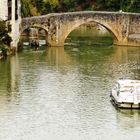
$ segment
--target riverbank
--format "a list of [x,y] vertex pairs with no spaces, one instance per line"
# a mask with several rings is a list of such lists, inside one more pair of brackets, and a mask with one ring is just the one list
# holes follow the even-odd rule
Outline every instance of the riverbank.
[[4,59],[11,55],[14,55],[16,52],[16,48],[12,48],[12,49],[9,47],[5,45],[1,44],[0,47],[0,60]]

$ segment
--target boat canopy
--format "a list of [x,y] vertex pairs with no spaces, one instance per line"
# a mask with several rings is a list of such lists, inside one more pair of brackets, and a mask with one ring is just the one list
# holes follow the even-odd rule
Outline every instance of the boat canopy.
[[118,81],[118,85],[120,92],[134,92],[135,90],[139,92],[140,92],[140,81],[136,80],[128,80],[124,79],[126,80],[123,79]]

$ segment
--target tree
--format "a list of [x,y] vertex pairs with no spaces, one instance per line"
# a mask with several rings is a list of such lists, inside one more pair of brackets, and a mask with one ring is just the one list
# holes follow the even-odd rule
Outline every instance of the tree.
[[140,4],[139,0],[125,0],[127,1],[123,0],[122,3],[122,10],[128,12],[140,12]]
[[21,16],[24,17],[29,17],[31,14],[31,9],[30,4],[31,4],[30,0],[21,0]]
[[12,40],[8,33],[12,30],[8,30],[9,28],[9,26],[7,26],[6,21],[0,21],[0,45],[1,43],[0,50],[1,50],[0,59],[3,57],[6,57],[7,55],[7,51],[8,51],[7,47],[9,47]]
[[92,10],[109,11],[117,11],[122,10],[128,12],[140,12],[140,4],[139,0],[21,0],[22,4],[21,8],[22,10],[22,17],[26,17],[30,16],[48,14],[48,13],[57,12],[66,12],[88,10]]
[[6,25],[6,22],[4,21],[0,21],[0,43],[3,44],[10,46],[10,44],[12,40],[8,33],[9,33],[8,28]]

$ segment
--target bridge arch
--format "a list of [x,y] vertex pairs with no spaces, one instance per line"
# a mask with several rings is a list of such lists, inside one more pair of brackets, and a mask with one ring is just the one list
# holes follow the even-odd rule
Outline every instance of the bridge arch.
[[58,13],[54,13],[42,16],[33,17],[22,19],[20,31],[22,33],[26,28],[30,27],[41,28],[45,30],[48,36],[47,35],[46,39],[48,42],[49,46],[64,46],[64,44],[65,40],[70,33],[75,29],[81,25],[90,22],[94,22],[106,28],[112,35],[113,39],[113,43],[117,45],[128,45],[139,46],[139,40],[131,38],[130,37],[131,34],[138,34],[139,36],[139,30],[140,30],[139,26],[137,26],[140,22],[139,18],[140,14],[126,13],[115,12],[95,11],[80,11],[82,12],[78,12]]
[[[20,31],[20,43],[23,43],[21,42],[22,38],[21,37],[24,31],[26,31],[28,28],[30,30],[32,28],[40,30],[40,29],[44,31],[45,35],[46,44],[45,42],[46,46],[48,43],[47,41],[48,31],[44,26],[38,25],[27,25],[23,27]],[[29,35],[28,39],[29,43],[33,40],[39,41],[40,36],[39,35],[38,37],[39,33],[35,34],[38,35],[34,38],[33,38],[28,34]]]
[[25,25],[27,26],[22,26],[20,30],[20,34],[21,34],[27,29],[33,28],[42,29],[44,30],[46,34],[48,34],[48,30],[43,26],[39,25]]
[[[64,38],[64,43],[66,39],[70,33],[80,26],[87,23],[92,22],[96,23],[102,26],[109,31],[112,36],[114,42],[117,41],[119,41],[119,36],[117,32],[117,31],[114,30],[113,27],[112,27],[108,24],[104,23],[100,21],[93,20],[89,20],[89,21],[80,22],[76,22],[79,24],[73,24],[73,26],[70,25],[70,26],[69,31],[68,29],[66,33],[65,31]],[[68,26],[69,26],[69,25],[65,25]]]

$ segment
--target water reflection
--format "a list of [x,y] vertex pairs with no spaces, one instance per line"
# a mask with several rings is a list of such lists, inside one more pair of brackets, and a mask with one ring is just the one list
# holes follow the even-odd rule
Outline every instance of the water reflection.
[[[121,47],[117,46],[101,47],[93,47],[89,46],[91,47],[81,47],[75,48],[77,47],[72,48],[70,47],[66,47],[65,49],[71,57],[75,59],[77,63],[81,63],[79,64],[77,64],[82,71],[88,74],[92,73],[90,74],[92,75],[94,71],[97,77],[98,73],[100,75],[109,75],[112,77],[116,77],[117,79],[122,78],[126,78],[139,79],[140,77],[139,67],[140,65],[140,49],[137,47]],[[81,68],[82,66],[82,70]]]
[[[140,79],[140,74],[139,70],[140,66],[139,68],[140,64],[140,48],[138,47],[116,47],[116,52],[114,56],[113,61],[116,63],[114,64],[119,64],[117,68],[118,69],[116,70],[121,72],[123,77],[129,78],[136,79]],[[122,78],[122,77],[118,76],[121,78]]]
[[[140,48],[135,47],[131,48],[114,46],[99,46],[91,45],[84,46],[83,44],[78,46],[72,45],[66,45],[63,49],[62,47],[56,48],[46,48],[46,50],[33,51],[31,50],[25,50],[21,53],[15,56],[10,57],[5,61],[0,61],[0,140],[17,140],[21,139],[38,140],[47,140],[45,139],[54,140],[84,140],[103,139],[112,140],[110,139],[118,140],[125,139],[130,140],[134,139],[139,140],[140,134],[139,135],[140,127],[140,114],[139,110],[117,110],[111,105],[109,95],[112,86],[117,79],[124,76],[134,79],[140,79],[140,60],[140,54],[139,56]],[[75,42],[72,38],[70,43]],[[94,40],[87,40],[92,42]]]
[[5,60],[0,63],[1,67],[0,72],[1,81],[0,79],[0,94],[1,98],[0,99],[2,102],[6,100],[9,101],[10,101],[17,98],[18,94],[19,78],[19,60],[18,55],[16,55],[12,57]]
[[[52,47],[48,47],[50,48],[47,48],[46,53],[46,61],[49,62],[49,65],[63,66],[64,65],[70,65],[70,64],[72,60],[72,59],[68,53],[64,50],[64,47],[60,47],[56,48]],[[51,61],[51,65],[50,63]]]
[[20,67],[18,54],[16,54],[16,55],[10,58],[10,76],[11,78],[10,79],[9,92],[18,92],[19,89],[18,88],[20,76]]
[[134,110],[136,109],[133,110],[129,109],[131,110],[127,109],[129,110],[123,109],[117,109],[117,121],[118,125],[124,129],[130,129],[139,127],[140,123],[140,110]]

